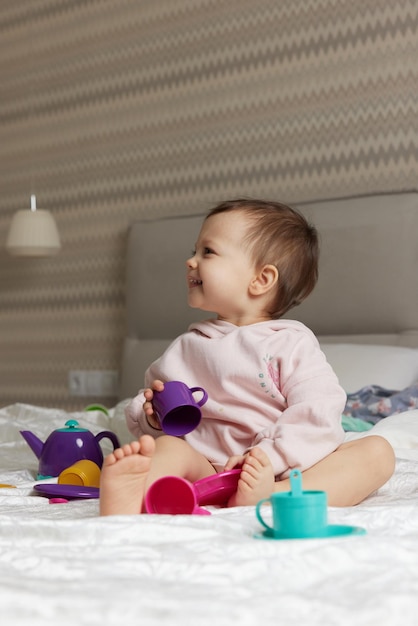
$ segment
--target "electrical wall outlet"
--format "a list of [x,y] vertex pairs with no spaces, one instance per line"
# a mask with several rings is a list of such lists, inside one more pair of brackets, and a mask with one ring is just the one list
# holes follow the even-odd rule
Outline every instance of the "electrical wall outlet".
[[75,396],[116,397],[118,394],[118,370],[70,370],[68,376],[68,386],[70,395]]

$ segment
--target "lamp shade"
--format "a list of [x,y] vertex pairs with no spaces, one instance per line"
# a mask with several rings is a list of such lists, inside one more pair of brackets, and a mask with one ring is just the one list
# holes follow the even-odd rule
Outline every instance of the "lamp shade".
[[6,247],[9,253],[15,256],[34,256],[36,257],[49,256],[57,253],[61,246],[58,230],[54,219],[51,213],[46,210],[35,210],[23,209],[17,211],[13,217],[8,236]]

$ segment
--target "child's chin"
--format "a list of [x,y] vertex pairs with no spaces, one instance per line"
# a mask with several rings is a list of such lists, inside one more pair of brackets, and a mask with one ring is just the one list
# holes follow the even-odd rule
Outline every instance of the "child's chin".
[[195,294],[189,294],[188,301],[188,305],[192,308],[201,308],[200,304],[198,300],[200,299],[196,298]]

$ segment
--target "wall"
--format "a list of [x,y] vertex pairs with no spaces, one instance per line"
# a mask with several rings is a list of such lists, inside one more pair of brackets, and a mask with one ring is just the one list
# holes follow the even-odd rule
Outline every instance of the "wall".
[[[290,202],[416,188],[418,177],[418,98],[418,12],[416,0],[256,0],[84,0],[18,0],[0,6],[0,406],[18,402],[75,409],[96,398],[78,400],[67,396],[67,374],[69,369],[118,369],[124,326],[124,250],[127,228],[134,219],[202,212],[220,200],[234,195],[270,196]],[[57,221],[64,247],[57,257],[30,261],[8,257],[4,245],[13,212],[29,205],[30,193],[36,193],[39,208],[51,209]]]

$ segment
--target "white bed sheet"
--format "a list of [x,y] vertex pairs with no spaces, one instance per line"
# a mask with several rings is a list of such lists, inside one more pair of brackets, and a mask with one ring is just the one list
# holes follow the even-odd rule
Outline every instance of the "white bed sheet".
[[82,500],[53,505],[32,491],[38,461],[19,434],[20,429],[31,429],[43,439],[70,418],[95,432],[105,429],[114,430],[123,441],[127,436],[120,405],[112,411],[109,417],[100,412],[69,414],[58,410],[15,405],[0,410],[0,483],[17,484],[17,489],[0,489],[0,608],[3,622],[17,626],[54,624],[113,625],[120,623],[154,625],[258,624],[315,625],[411,625],[417,623],[418,599],[418,410],[382,420],[375,430],[394,443],[397,455],[396,473],[385,486],[357,507],[329,510],[329,522],[362,526],[368,531],[366,536],[292,541],[266,541],[253,538],[260,529],[252,507],[211,510],[212,516],[120,516],[98,518],[98,500]]

